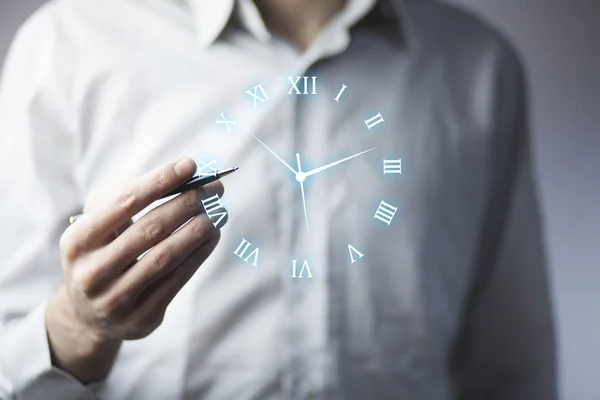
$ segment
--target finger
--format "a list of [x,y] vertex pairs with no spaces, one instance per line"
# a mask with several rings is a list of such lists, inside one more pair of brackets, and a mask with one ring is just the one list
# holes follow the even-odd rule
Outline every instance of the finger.
[[[129,264],[145,252],[166,238],[194,216],[204,212],[202,200],[217,194],[221,198],[224,190],[222,185],[215,185],[207,187],[198,188],[184,193],[154,209],[128,228],[124,233],[107,246],[103,251],[109,264],[116,265]],[[216,188],[219,192],[209,191]]]
[[193,252],[179,267],[171,271],[148,287],[139,297],[136,307],[137,322],[142,324],[146,323],[151,325],[157,318],[161,320],[167,307],[176,295],[191,278],[203,263],[204,263],[214,250],[220,239],[220,233],[218,230],[216,235],[212,237],[200,247]]
[[221,181],[217,180],[209,183],[201,187],[208,193],[214,194],[218,194],[219,198],[222,198],[224,195],[224,187]]
[[[106,288],[113,281],[118,277],[137,260],[139,256],[162,241],[193,217],[203,212],[202,199],[212,196],[213,193],[208,192],[203,188],[198,188],[184,193],[152,210],[129,227],[119,236],[106,246],[97,250],[90,255],[86,261],[86,265],[94,266],[84,272],[88,275],[89,284],[87,286],[88,294],[92,296]],[[219,189],[218,185],[212,188]]]
[[113,199],[108,201],[106,205],[97,209],[93,210],[86,214],[72,226],[72,234],[81,238],[84,246],[88,248],[101,245],[103,240],[111,235],[130,219],[160,197],[182,185],[192,177],[196,170],[196,163],[188,157],[175,162],[171,162],[161,166],[133,180],[118,190]]
[[128,309],[127,304],[131,305],[141,293],[155,282],[179,267],[192,253],[202,246],[219,232],[215,227],[206,214],[200,214],[192,219],[182,228],[153,248],[136,263],[128,269],[117,279],[103,296],[108,303],[116,302],[120,309]]
[[135,295],[139,295],[151,285],[172,271],[180,267],[190,255],[203,246],[214,237],[219,235],[219,231],[206,214],[201,214],[195,217],[179,230],[149,251],[138,263],[124,273],[117,283],[123,290],[127,290]]

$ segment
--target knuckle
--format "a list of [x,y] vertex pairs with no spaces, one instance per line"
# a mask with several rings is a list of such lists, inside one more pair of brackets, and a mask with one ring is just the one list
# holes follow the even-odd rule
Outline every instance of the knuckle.
[[133,329],[136,333],[136,336],[141,337],[148,335],[153,331],[159,326],[161,325],[164,319],[165,310],[158,310],[155,309],[151,310],[140,310],[131,316],[131,324],[133,325]]
[[185,198],[184,199],[184,205],[185,209],[190,211],[191,212],[195,212],[199,211],[199,205],[201,201],[201,191],[197,190],[193,190],[192,193],[186,194]]
[[140,235],[145,241],[154,241],[158,239],[162,236],[164,230],[163,226],[161,222],[155,218],[150,218],[140,223],[140,227],[139,225]]
[[217,194],[219,198],[223,198],[225,190],[224,187],[223,183],[219,180],[210,183],[202,187],[204,188],[206,192]]
[[93,307],[97,317],[101,320],[107,321],[115,319],[116,314],[116,309],[113,303],[107,302],[97,302]]
[[[94,281],[93,277],[89,274],[84,274],[83,272],[79,272],[76,268],[71,275],[71,280],[76,289],[80,292],[87,297],[91,297],[93,293],[94,287]],[[79,269],[81,271],[83,269]]]
[[217,229],[209,218],[209,217],[204,214],[198,216],[191,221],[191,229],[192,233],[195,237],[202,238],[212,237]]
[[157,186],[161,189],[165,189],[168,188],[173,180],[174,171],[173,170],[173,166],[169,168],[161,169],[156,173],[155,178]]
[[68,229],[61,236],[59,242],[59,246],[62,258],[66,260],[71,261],[77,258],[80,253],[80,249],[73,237],[72,230]]
[[114,294],[101,301],[96,304],[95,309],[99,316],[111,320],[115,320],[119,318],[123,315],[127,305],[130,299],[129,291],[124,291],[119,294]]
[[135,235],[132,235],[131,232],[126,232],[117,237],[114,241],[110,243],[108,249],[110,257],[107,261],[110,265],[106,265],[108,269],[112,269],[111,265],[115,260],[121,260],[126,259],[131,256],[129,255],[133,252],[130,250],[135,248]]
[[214,235],[210,237],[208,241],[206,242],[206,246],[208,246],[209,247],[211,252],[216,246],[220,240],[221,236],[221,231],[217,229],[214,234]]
[[216,246],[220,240],[221,238],[221,232],[220,230],[216,230],[215,234],[211,237],[211,244],[215,245]]
[[131,211],[135,209],[137,205],[138,201],[138,197],[136,191],[132,189],[127,189],[118,195],[117,201],[120,207],[126,211]]
[[164,269],[169,265],[171,260],[171,255],[170,257],[171,252],[169,248],[165,248],[160,250],[156,249],[155,251],[149,253],[147,256],[150,257],[149,262],[152,269],[156,270],[160,270]]
[[224,195],[225,189],[223,183],[220,181],[215,181],[215,186],[214,188],[216,192],[219,196],[219,198],[222,198]]

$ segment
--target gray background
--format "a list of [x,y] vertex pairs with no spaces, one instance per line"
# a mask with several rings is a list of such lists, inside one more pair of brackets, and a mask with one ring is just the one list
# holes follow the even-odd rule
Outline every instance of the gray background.
[[549,255],[558,329],[561,382],[561,392],[566,400],[600,400],[600,0],[551,1],[545,0],[452,0],[475,12],[503,31],[521,51],[527,67],[532,95],[532,111],[537,173],[545,222],[546,242]]
[[[600,76],[600,0],[551,1],[541,0],[448,0],[478,14],[503,31],[521,51],[529,73],[531,92],[536,166],[545,224],[558,329],[560,368],[560,382],[562,398],[566,400],[600,400]],[[0,0],[0,61],[2,60],[16,29],[29,14],[42,4],[44,0]]]

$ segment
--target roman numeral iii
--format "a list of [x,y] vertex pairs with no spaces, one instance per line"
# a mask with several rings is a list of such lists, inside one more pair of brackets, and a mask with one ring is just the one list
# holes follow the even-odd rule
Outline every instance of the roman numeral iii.
[[401,159],[395,160],[390,160],[384,159],[383,162],[383,173],[386,174],[401,174]]

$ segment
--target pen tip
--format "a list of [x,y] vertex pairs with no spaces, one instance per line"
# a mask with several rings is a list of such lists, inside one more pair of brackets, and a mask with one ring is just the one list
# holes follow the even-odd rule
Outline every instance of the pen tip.
[[218,173],[220,177],[224,177],[228,175],[233,173],[239,169],[239,167],[232,167],[234,168],[229,168],[221,171],[219,172]]

